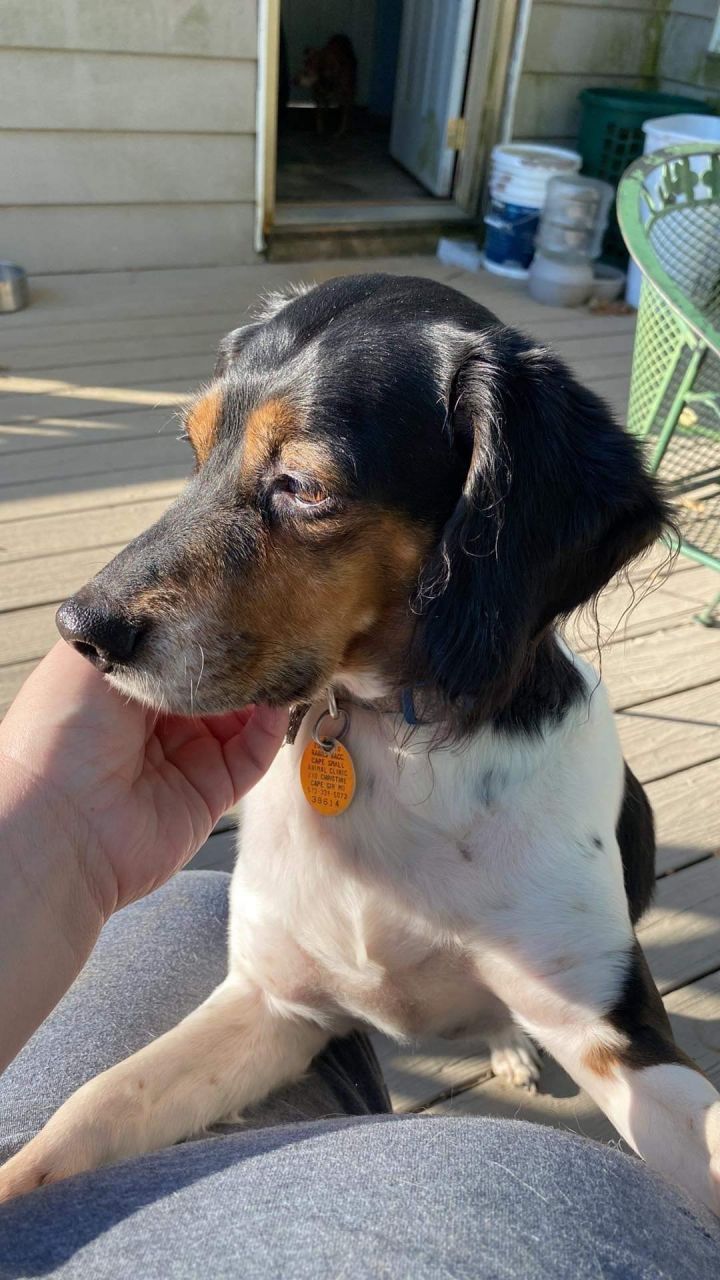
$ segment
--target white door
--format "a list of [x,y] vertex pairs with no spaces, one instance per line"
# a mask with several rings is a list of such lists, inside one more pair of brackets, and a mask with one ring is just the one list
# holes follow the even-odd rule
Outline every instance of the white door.
[[416,177],[434,195],[444,197],[450,196],[457,153],[446,143],[448,122],[461,112],[476,0],[405,0],[403,13],[390,146],[391,155]]

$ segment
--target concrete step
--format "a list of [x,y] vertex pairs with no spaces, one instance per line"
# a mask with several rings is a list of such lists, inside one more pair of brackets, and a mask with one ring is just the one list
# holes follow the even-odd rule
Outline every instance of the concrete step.
[[387,205],[279,205],[275,222],[268,236],[268,260],[275,262],[322,260],[345,257],[376,257],[394,254],[434,254],[440,236],[451,234],[455,236],[472,233],[477,224],[450,201],[421,200]]

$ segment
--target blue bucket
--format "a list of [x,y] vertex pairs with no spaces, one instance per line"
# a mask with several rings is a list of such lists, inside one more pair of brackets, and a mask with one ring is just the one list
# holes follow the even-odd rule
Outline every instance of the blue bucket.
[[485,229],[484,253],[486,261],[500,268],[527,270],[534,256],[536,235],[539,224],[541,211],[538,207],[533,208],[493,200],[484,219]]

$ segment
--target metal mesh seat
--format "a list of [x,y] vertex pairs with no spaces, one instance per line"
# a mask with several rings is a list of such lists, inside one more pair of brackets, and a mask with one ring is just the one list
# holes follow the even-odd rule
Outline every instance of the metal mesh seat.
[[[618,192],[618,218],[625,242],[643,277],[634,350],[628,418],[628,429],[644,440],[650,470],[658,471],[674,504],[681,535],[680,549],[695,560],[720,570],[720,149],[704,143],[670,147],[637,160],[625,173]],[[711,624],[720,592],[699,617],[701,621]]]

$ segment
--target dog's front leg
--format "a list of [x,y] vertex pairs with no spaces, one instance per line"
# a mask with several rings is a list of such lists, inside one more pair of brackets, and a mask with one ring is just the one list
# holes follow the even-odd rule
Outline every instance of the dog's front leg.
[[[554,1057],[606,1114],[618,1131],[652,1168],[666,1175],[720,1215],[720,1096],[694,1062],[675,1044],[669,1020],[639,944],[632,938],[625,952],[600,955],[573,968],[564,964],[542,976],[504,956],[496,968],[495,992],[506,1000],[521,1026]],[[613,971],[606,974],[615,996],[598,1002],[598,967],[605,963]]]
[[281,1086],[300,1077],[330,1036],[310,1021],[278,1015],[262,991],[243,979],[232,975],[200,1007],[170,1031],[129,1058],[88,1082],[68,1099],[38,1135],[0,1169],[0,1202],[41,1185],[172,1144],[239,1112]]

